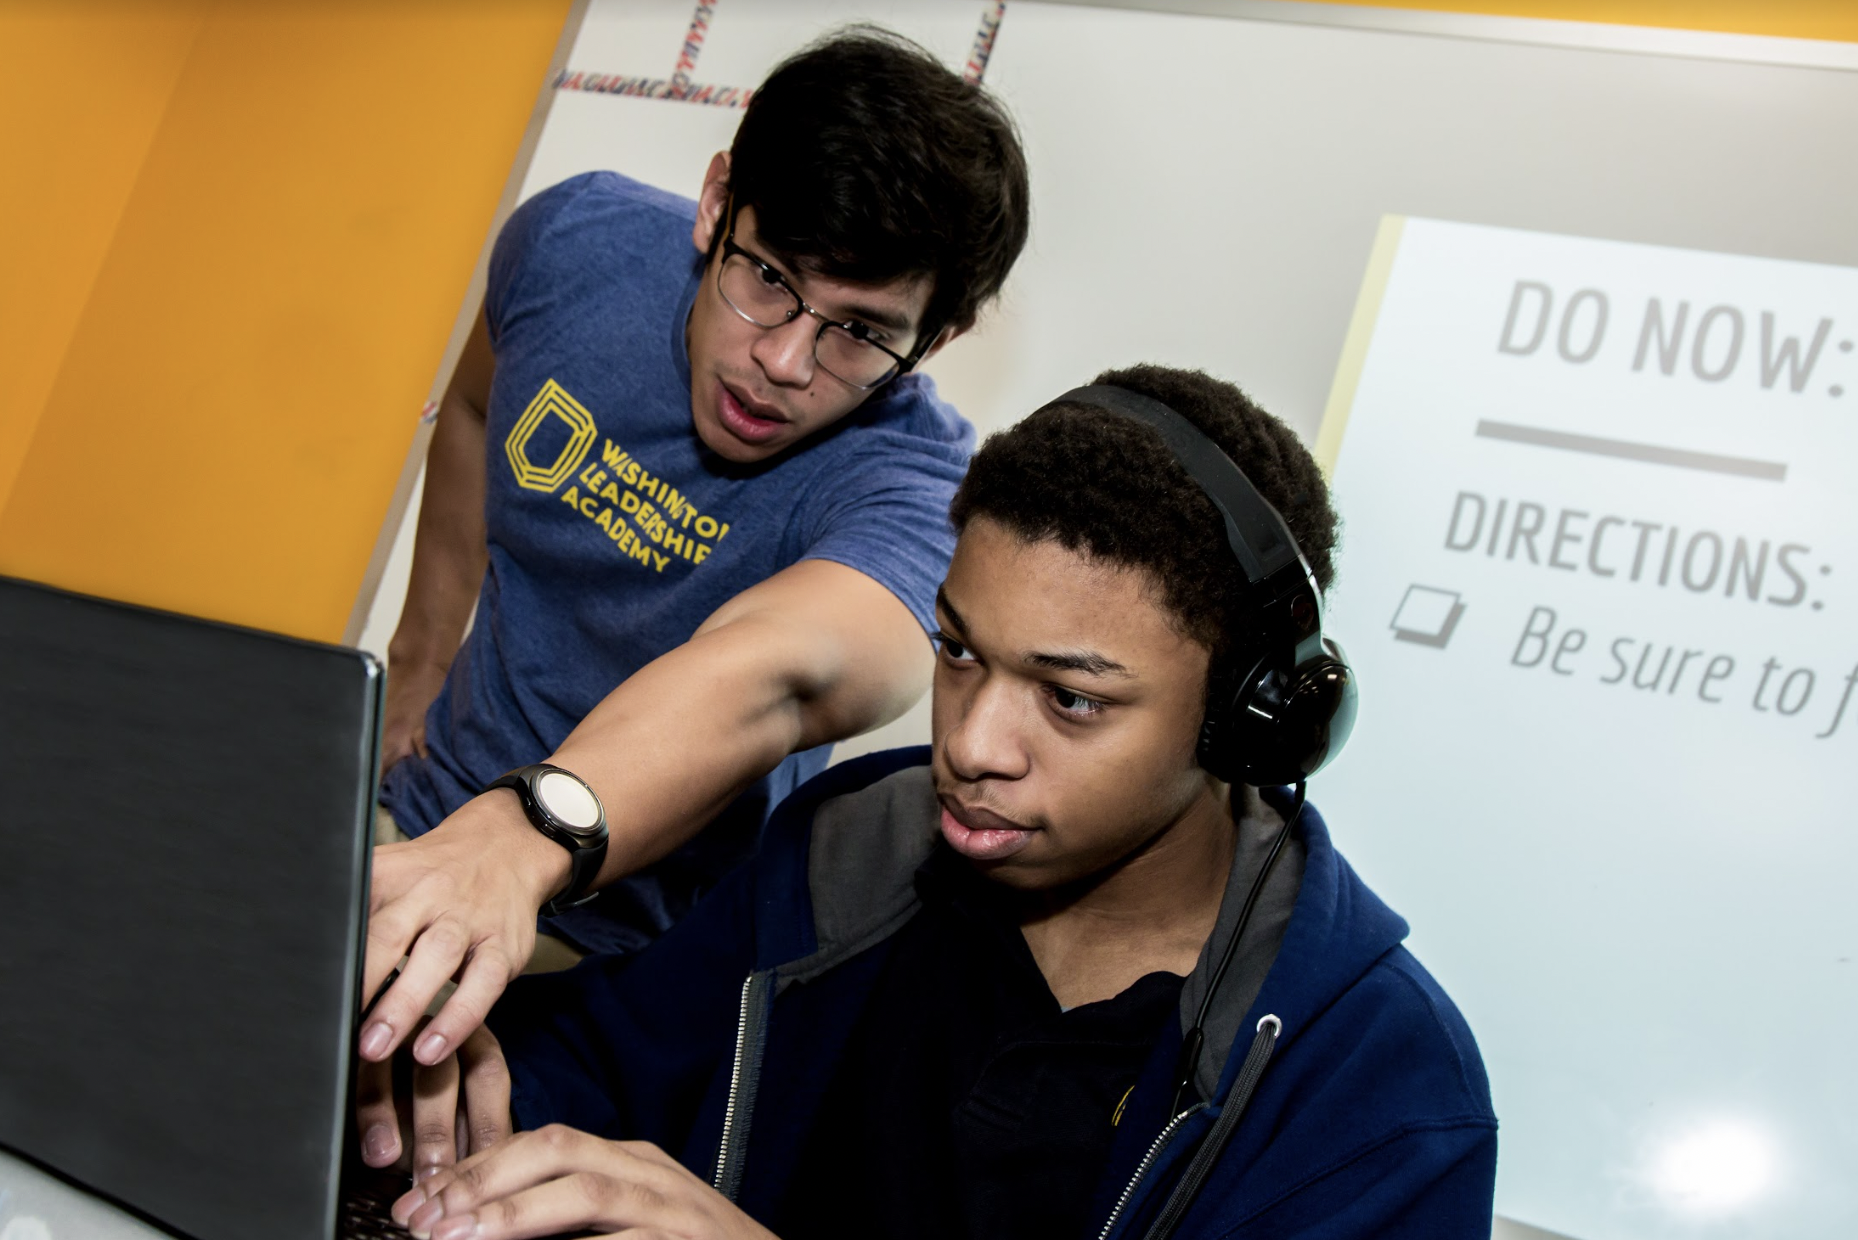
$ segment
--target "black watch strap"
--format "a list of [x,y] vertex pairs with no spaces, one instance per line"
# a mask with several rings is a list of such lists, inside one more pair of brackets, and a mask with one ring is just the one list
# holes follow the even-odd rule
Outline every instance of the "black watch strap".
[[553,917],[568,909],[590,902],[599,893],[588,890],[603,864],[607,844],[602,840],[595,848],[571,850],[570,855],[570,877],[568,886],[560,893],[544,903],[539,911],[545,916]]
[[[541,914],[551,917],[594,898],[589,889],[601,868],[607,852],[608,833],[604,810],[592,789],[581,778],[562,768],[544,763],[518,768],[491,782],[484,791],[507,787],[516,792],[526,817],[537,831],[568,850],[570,861],[570,876],[567,886],[541,907]],[[550,788],[544,781],[552,783],[555,800],[571,800],[571,816],[550,807]]]

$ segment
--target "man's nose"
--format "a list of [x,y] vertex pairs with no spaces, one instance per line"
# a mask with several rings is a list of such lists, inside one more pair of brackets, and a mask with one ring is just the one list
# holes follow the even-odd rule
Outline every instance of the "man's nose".
[[1021,779],[1028,773],[1030,763],[1023,730],[1026,722],[1023,708],[1006,684],[992,680],[979,686],[963,704],[959,715],[944,740],[945,757],[953,774],[966,781],[993,778]]
[[814,376],[814,354],[817,323],[807,314],[801,313],[788,323],[762,331],[751,350],[751,354],[772,382],[780,386],[802,389],[810,386]]

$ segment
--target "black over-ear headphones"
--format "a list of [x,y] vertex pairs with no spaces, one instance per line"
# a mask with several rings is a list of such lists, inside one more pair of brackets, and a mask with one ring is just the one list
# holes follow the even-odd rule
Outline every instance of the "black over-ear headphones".
[[1321,633],[1320,595],[1313,576],[1285,522],[1227,454],[1190,421],[1160,401],[1125,388],[1093,384],[1067,392],[1051,404],[1083,404],[1131,418],[1153,428],[1223,517],[1228,544],[1256,599],[1240,632],[1233,633],[1229,644],[1238,664],[1211,682],[1198,744],[1199,764],[1221,780],[1267,786],[1301,783],[1340,751],[1353,726],[1357,702],[1356,680],[1339,646]]

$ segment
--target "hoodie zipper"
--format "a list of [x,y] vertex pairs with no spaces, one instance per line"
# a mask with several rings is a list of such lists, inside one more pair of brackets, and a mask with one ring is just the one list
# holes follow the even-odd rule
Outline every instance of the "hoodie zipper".
[[729,1091],[723,1122],[713,1187],[733,1202],[741,1184],[748,1128],[753,1108],[761,1063],[763,1026],[761,997],[773,975],[771,971],[752,972],[744,981],[740,997],[738,1027]]
[[1197,1103],[1173,1118],[1153,1141],[1119,1196],[1097,1239],[1108,1240],[1127,1205],[1143,1178],[1148,1174],[1165,1145],[1185,1120],[1205,1107],[1206,1103]]
[[1146,1234],[1144,1240],[1164,1240],[1171,1237],[1202,1187],[1246,1111],[1273,1052],[1282,1027],[1282,1020],[1274,1014],[1267,1014],[1258,1022],[1256,1035],[1218,1116]]

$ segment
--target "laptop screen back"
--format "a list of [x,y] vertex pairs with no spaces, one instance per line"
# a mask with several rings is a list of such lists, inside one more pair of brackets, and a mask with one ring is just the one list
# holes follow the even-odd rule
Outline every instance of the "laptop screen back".
[[74,596],[0,578],[0,1144],[199,1240],[263,1237],[328,1240],[332,1233],[358,980],[356,974],[375,773],[381,670],[368,655]]

